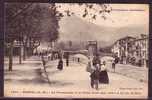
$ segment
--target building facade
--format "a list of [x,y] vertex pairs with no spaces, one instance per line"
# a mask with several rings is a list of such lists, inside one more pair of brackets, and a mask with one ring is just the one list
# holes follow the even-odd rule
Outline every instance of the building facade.
[[123,64],[127,64],[128,62],[128,57],[130,56],[131,50],[131,45],[132,47],[131,41],[134,41],[135,39],[135,38],[127,36],[127,37],[122,38],[116,41],[113,45],[111,50],[113,54],[117,56],[118,58],[119,56],[119,62]]
[[113,54],[117,55],[119,58],[119,63],[126,64],[131,64],[141,66],[147,66],[148,60],[148,36],[146,35],[141,34],[141,36],[137,38],[131,37],[127,37],[129,36],[120,39],[115,42],[112,46],[111,50]]
[[148,44],[148,37],[145,35],[146,36],[142,35],[140,36],[142,37],[135,39],[137,40],[133,41],[133,47],[132,45],[133,52],[132,56],[133,56],[135,60],[134,60],[133,64],[138,64],[136,65],[147,67],[148,61],[148,47],[149,49]]

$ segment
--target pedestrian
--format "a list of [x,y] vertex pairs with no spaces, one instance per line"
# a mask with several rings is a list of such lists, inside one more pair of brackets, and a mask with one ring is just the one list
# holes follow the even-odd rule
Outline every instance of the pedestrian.
[[80,62],[80,58],[78,56],[78,64]]
[[39,56],[42,56],[42,52],[41,53],[40,51]]
[[114,61],[116,65],[119,61],[119,58],[120,57],[116,56]]
[[101,63],[100,59],[98,55],[97,55],[95,56],[94,57],[92,61],[92,65],[93,65],[91,69],[92,70],[91,73],[90,77],[91,79],[91,87],[94,88],[94,85],[97,90],[98,90],[99,79],[100,73],[100,67]]
[[115,73],[115,61],[112,61],[112,68]]
[[95,89],[98,90],[99,81],[100,69],[100,65],[98,64],[95,66],[94,67],[93,71],[90,76],[91,78],[91,86],[93,89],[95,85]]
[[119,61],[119,57],[115,56],[114,60],[112,62],[112,68],[115,73],[116,65]]
[[58,59],[58,55],[59,54],[55,53],[55,59]]
[[69,64],[69,59],[66,59],[66,65],[68,68]]
[[109,79],[107,71],[106,62],[104,60],[103,63],[102,62],[100,72],[99,79],[99,83],[109,84],[107,83],[109,83]]
[[62,58],[60,58],[58,64],[57,68],[60,70],[63,70],[63,62]]
[[46,62],[43,55],[41,57],[43,66],[45,67],[46,63]]
[[66,65],[68,68],[69,64],[69,52],[66,52]]

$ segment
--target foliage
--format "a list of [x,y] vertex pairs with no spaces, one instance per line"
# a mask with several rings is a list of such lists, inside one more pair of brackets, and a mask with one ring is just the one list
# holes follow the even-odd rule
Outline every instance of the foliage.
[[[5,28],[6,32],[5,34],[6,40],[16,40],[20,39],[23,40],[23,38],[30,39],[32,38],[33,40],[38,39],[45,39],[49,41],[52,41],[57,39],[58,37],[58,28],[59,28],[57,19],[56,18],[56,13],[55,9],[53,9],[49,8],[47,4],[39,4],[21,3],[8,3],[6,4],[5,17],[6,26]],[[52,4],[51,6],[53,6]]]
[[[75,12],[67,7],[63,12],[57,10],[64,7],[64,4],[57,4],[51,3],[53,4],[39,3],[7,3],[5,6],[5,17],[6,35],[5,33],[6,40],[19,39],[23,40],[23,38],[43,39],[49,41],[53,41],[57,39],[58,37],[58,27],[59,29],[58,21],[63,17],[67,16],[69,17],[73,15],[77,15],[77,12]],[[111,8],[106,4],[98,4],[80,3],[71,3],[67,5],[71,6],[78,5],[78,7],[82,7],[84,11],[83,12],[80,16],[83,18],[85,18],[88,16],[94,20],[99,16],[103,18],[104,19],[106,19],[105,13],[109,13],[111,10]]]
[[[106,14],[111,12],[112,8],[107,4],[103,4],[102,2],[101,4],[93,3],[95,4],[91,3],[70,3],[68,4],[56,4],[56,9],[60,10],[59,11],[58,15],[61,17],[65,17],[66,16],[71,17],[69,16],[75,15],[79,16],[83,18],[89,17],[91,19],[96,20],[97,17],[103,18],[105,20],[107,19]],[[80,7],[82,12],[83,10],[83,13],[79,14],[77,13],[79,12],[75,12],[76,7],[75,9],[71,9],[71,7],[73,7],[76,6],[78,10]],[[68,7],[65,7],[66,6]]]

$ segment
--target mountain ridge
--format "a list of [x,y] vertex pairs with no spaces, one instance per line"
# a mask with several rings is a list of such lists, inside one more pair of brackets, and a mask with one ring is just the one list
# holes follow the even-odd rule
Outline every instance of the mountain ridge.
[[119,27],[112,27],[100,26],[93,23],[88,22],[76,16],[72,16],[70,17],[64,18],[64,19],[60,21],[60,33],[59,40],[62,41],[69,41],[67,40],[76,41],[84,41],[93,40],[102,41],[101,44],[107,46],[112,44],[117,40],[120,38],[127,36],[131,36],[135,37],[141,34],[144,34],[148,32],[147,26],[145,29],[145,26],[137,26]]

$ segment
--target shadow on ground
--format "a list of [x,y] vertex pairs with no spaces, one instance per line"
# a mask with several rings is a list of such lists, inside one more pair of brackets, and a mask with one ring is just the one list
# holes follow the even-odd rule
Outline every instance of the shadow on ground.
[[[71,82],[65,82],[57,80],[51,80],[51,76],[61,71],[57,70],[55,70],[48,73],[47,74],[46,76],[43,70],[44,69],[38,68],[39,69],[30,70],[14,70],[11,72],[6,71],[5,74],[6,78],[5,76],[5,82],[8,83],[14,84],[18,85],[16,84],[31,85],[48,85],[54,87],[58,87],[62,86],[60,87],[72,85],[74,84]],[[15,79],[15,77],[19,77],[19,79]]]
[[48,85],[54,87],[60,87],[67,86],[75,84],[71,82],[64,82],[55,80],[51,80],[50,83],[49,83],[47,79],[43,78],[45,79],[34,78],[32,79],[22,79],[16,80],[18,79],[14,80],[16,79],[11,80],[13,79],[5,79],[5,82],[12,83],[18,85],[16,84],[29,85],[34,85],[32,86],[37,85]]

